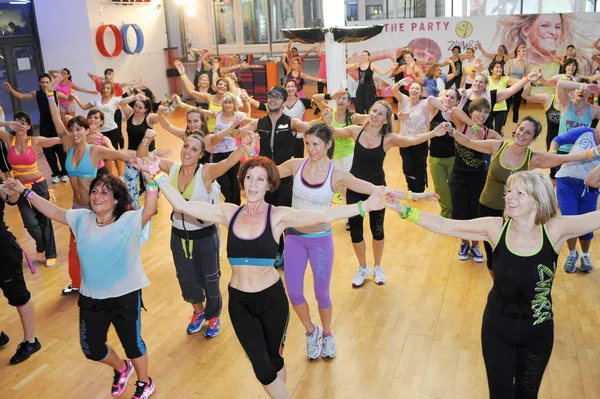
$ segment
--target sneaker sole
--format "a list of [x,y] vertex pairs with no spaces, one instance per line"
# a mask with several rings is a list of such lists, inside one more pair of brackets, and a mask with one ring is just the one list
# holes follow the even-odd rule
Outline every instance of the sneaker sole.
[[592,270],[592,268],[589,269],[585,268],[581,268],[580,266],[580,271],[586,273],[590,273]]
[[567,270],[565,267],[564,271],[569,274],[572,274],[576,272],[578,270],[575,268],[572,270]]
[[476,263],[484,263],[485,259],[483,258],[473,258],[473,261]]
[[201,331],[201,330],[203,326],[203,324],[201,324],[199,328],[195,330],[193,330],[191,331],[186,329],[187,333],[191,335],[194,334],[196,334]]
[[462,261],[465,261],[469,259],[469,258],[468,254],[466,257],[462,256],[458,256],[458,259]]
[[375,281],[374,279],[374,282],[378,285],[383,285],[385,284],[387,280],[381,281]]
[[327,355],[323,353],[321,355],[322,358],[331,358],[331,359],[336,357],[337,353],[338,352],[336,352],[331,355]]

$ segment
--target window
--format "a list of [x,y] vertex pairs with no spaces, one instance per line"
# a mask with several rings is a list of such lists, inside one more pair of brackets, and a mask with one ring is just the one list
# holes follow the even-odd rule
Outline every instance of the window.
[[235,24],[233,0],[215,0],[214,3],[216,20],[215,23],[217,30],[217,38],[218,44],[235,44],[236,40]]
[[303,10],[304,20],[303,27],[309,28],[310,27],[323,27],[323,5],[322,0],[303,0]]
[[426,8],[427,0],[398,0],[392,3],[392,8],[395,7],[395,10],[389,10],[388,12],[389,18],[422,18],[426,17]]
[[19,2],[19,4],[9,4],[15,1],[0,0],[0,36],[12,36],[31,35],[35,32],[33,30],[34,28],[32,6],[28,0]]
[[280,42],[286,40],[280,29],[290,29],[296,27],[295,18],[295,0],[241,0],[244,36],[244,40],[245,44],[268,43],[267,20],[267,7],[270,6],[270,13],[272,42]]
[[358,19],[358,1],[354,0],[345,0],[346,10],[346,21],[357,21]]
[[368,20],[385,19],[384,15],[383,14],[383,6],[381,5],[367,5],[366,8],[366,19]]
[[542,13],[568,13],[575,12],[575,3],[570,0],[543,0],[542,5]]

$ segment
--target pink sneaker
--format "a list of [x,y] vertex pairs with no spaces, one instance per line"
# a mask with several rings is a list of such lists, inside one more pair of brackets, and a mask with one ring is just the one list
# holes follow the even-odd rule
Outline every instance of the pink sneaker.
[[128,382],[134,371],[133,365],[130,360],[125,360],[125,369],[122,373],[114,369],[114,379],[113,384],[111,390],[111,394],[113,397],[117,397],[121,395],[127,388]]
[[146,383],[139,381],[136,382],[136,391],[132,398],[133,399],[147,399],[155,393],[156,389],[152,379],[148,377],[149,381],[150,382]]

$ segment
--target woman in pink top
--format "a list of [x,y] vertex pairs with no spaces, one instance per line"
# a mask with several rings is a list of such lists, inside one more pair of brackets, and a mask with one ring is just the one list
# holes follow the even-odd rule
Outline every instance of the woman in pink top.
[[[62,93],[69,97],[71,94],[71,90],[74,90],[94,95],[98,95],[98,92],[91,90],[84,89],[72,82],[71,72],[66,67],[61,70],[50,70],[49,73],[54,80],[61,75],[62,78],[55,90]],[[59,100],[59,108],[63,124],[67,125],[68,121],[67,115],[74,118],[76,111],[75,100]]]

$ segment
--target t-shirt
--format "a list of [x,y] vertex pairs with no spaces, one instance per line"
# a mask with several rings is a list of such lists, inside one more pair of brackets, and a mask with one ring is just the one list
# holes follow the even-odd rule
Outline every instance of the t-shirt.
[[[505,76],[501,76],[498,82],[494,82],[490,76],[488,83],[487,89],[491,91],[492,90],[505,89],[508,87],[509,77]],[[493,111],[507,111],[508,109],[507,104],[505,100],[501,101],[502,102],[497,102],[493,107]]]
[[326,55],[323,53],[322,52],[319,56],[319,62],[320,62],[319,66],[319,70],[317,76],[318,78],[322,79],[326,79]]
[[114,96],[106,103],[102,105],[102,97],[98,95],[91,103],[96,109],[101,110],[104,114],[104,122],[100,128],[100,132],[104,133],[116,129],[118,127],[114,120],[116,111],[122,98]]
[[410,101],[405,98],[403,102],[398,107],[399,110],[408,111],[409,115],[408,119],[400,120],[401,127],[400,134],[403,136],[413,136],[418,134],[427,133],[429,130],[429,112],[427,100],[421,100],[413,107],[410,106]]
[[80,291],[82,295],[96,299],[115,298],[143,288],[150,284],[142,266],[140,251],[141,247],[148,241],[151,231],[151,220],[142,228],[142,216],[143,208],[138,210],[125,212],[117,221],[103,227],[97,225],[95,212],[87,209],[74,209],[66,211],[66,219],[74,235],[81,267],[81,284]]

